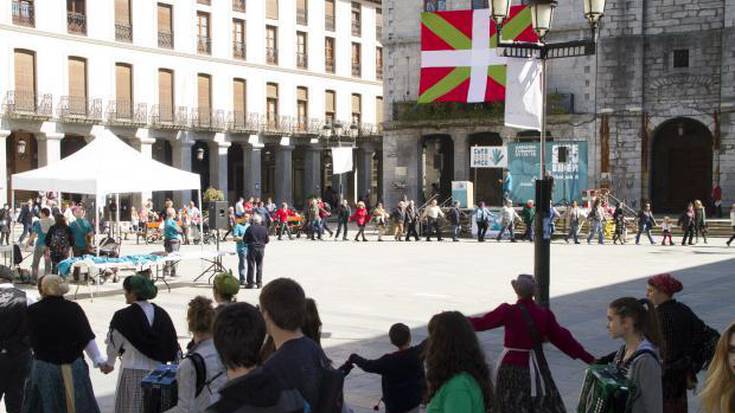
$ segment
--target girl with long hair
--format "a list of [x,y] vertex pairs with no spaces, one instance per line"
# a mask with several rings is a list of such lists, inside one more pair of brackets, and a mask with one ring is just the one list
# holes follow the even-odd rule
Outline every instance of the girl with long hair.
[[485,413],[491,405],[492,398],[489,369],[485,362],[485,357],[470,323],[460,312],[441,312],[431,318],[428,327],[429,336],[425,354],[428,401],[426,413]]
[[720,338],[716,347],[714,357],[708,368],[707,375],[703,389],[699,395],[704,413],[725,413],[735,411],[735,322],[724,331]]
[[662,343],[657,316],[652,302],[647,299],[638,299],[631,297],[623,297],[613,301],[607,310],[608,328],[611,337],[623,339],[625,343],[614,356],[614,363],[625,372],[627,376],[634,384],[636,389],[633,395],[632,413],[663,413],[663,405],[661,357],[659,351]]

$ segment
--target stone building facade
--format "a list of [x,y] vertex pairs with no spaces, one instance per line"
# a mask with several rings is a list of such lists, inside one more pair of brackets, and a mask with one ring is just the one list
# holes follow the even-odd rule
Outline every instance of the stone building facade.
[[[555,107],[548,119],[548,129],[553,141],[587,140],[588,156],[588,180],[590,188],[609,187],[617,197],[636,207],[644,200],[652,200],[656,211],[679,211],[692,199],[707,200],[715,183],[721,186],[725,206],[735,201],[735,53],[735,0],[678,1],[674,0],[608,0],[596,55],[549,61],[549,97]],[[420,13],[428,0],[389,0],[384,2],[386,13],[384,97],[386,104],[383,162],[384,198],[390,204],[405,196],[421,200],[430,190],[432,177],[425,172],[437,164],[431,144],[436,138],[447,142],[435,148],[442,153],[438,163],[444,180],[474,180],[479,200],[495,201],[498,174],[480,170],[480,177],[469,166],[469,147],[474,144],[495,145],[534,139],[532,134],[503,126],[501,113],[484,113],[476,107],[466,106],[446,119],[429,109],[416,106],[420,60]],[[549,41],[580,39],[590,34],[582,12],[582,0],[559,3]],[[481,2],[466,0],[449,0],[443,3],[447,10],[469,8]],[[446,196],[446,183],[440,183],[442,195]]]

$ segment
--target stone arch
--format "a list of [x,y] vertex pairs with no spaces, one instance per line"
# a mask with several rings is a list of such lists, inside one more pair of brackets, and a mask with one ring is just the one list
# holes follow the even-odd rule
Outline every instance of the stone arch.
[[707,202],[712,186],[713,172],[713,136],[707,126],[697,120],[683,117],[678,117],[666,121],[659,125],[652,133],[651,159],[650,198],[656,212],[676,212],[685,208],[688,202],[698,199]]
[[[25,130],[13,130],[6,140],[6,155],[7,181],[6,183],[8,204],[10,203],[12,191],[11,176],[15,174],[35,169],[38,167],[38,143],[34,134]],[[30,191],[20,191],[15,193],[16,204],[17,204],[37,195],[37,193]],[[19,146],[23,146],[23,153],[19,153]],[[18,145],[22,140],[25,145]]]

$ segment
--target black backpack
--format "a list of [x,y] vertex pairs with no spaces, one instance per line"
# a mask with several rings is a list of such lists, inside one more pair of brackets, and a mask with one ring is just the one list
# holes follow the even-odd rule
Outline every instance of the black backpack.
[[185,356],[185,358],[191,360],[194,366],[196,374],[196,384],[195,397],[198,397],[206,385],[207,387],[215,380],[224,373],[223,371],[218,373],[209,380],[207,380],[207,373],[205,361],[201,355],[195,352],[191,352]]
[[321,369],[321,384],[319,392],[318,407],[312,411],[320,413],[341,413],[343,409],[344,403],[343,385],[345,376],[343,372],[332,367],[330,361],[325,358],[322,362]]

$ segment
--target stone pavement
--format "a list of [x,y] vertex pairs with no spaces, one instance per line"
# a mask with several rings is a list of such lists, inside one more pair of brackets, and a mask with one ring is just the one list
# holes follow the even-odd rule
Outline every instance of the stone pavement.
[[[413,328],[416,343],[426,337],[426,325],[433,314],[443,310],[459,310],[469,315],[481,313],[515,297],[508,282],[518,273],[533,271],[533,249],[530,243],[462,242],[380,243],[285,241],[273,241],[266,250],[265,281],[278,277],[292,277],[300,282],[308,295],[316,299],[323,322],[323,343],[330,358],[340,365],[353,351],[370,358],[393,350],[387,339],[387,330],[394,322],[404,322]],[[608,338],[605,323],[606,306],[612,299],[627,295],[642,296],[645,292],[645,276],[671,270],[684,282],[685,289],[679,297],[709,324],[720,330],[735,319],[732,293],[735,289],[735,249],[724,248],[724,241],[715,239],[710,244],[688,248],[641,245],[613,246],[552,244],[552,307],[561,323],[569,328],[592,354],[601,355],[614,351],[621,343]],[[199,262],[185,262],[180,269],[181,276],[169,294],[162,286],[155,302],[168,310],[176,324],[182,346],[187,340],[185,313],[188,300],[197,294],[211,296],[210,288],[204,283],[194,285],[189,281],[204,268]],[[575,408],[585,366],[581,362],[569,359],[551,346],[547,346],[548,359],[569,412]],[[118,284],[105,284],[100,288],[107,293],[102,297],[78,299],[89,317],[101,349],[112,313],[125,305]],[[380,397],[380,381],[378,376],[367,374],[355,368],[346,380],[347,401],[358,412],[370,412]],[[107,377],[94,370],[92,380],[103,412],[111,412],[117,371]],[[478,334],[492,366],[502,349],[502,330]],[[124,244],[123,254],[156,250],[160,246],[140,246]],[[238,297],[239,301],[257,302],[257,290],[243,290]],[[225,266],[236,269],[236,258],[227,257]],[[222,248],[233,248],[232,242],[223,244]],[[198,250],[199,246],[187,246],[185,250]]]

